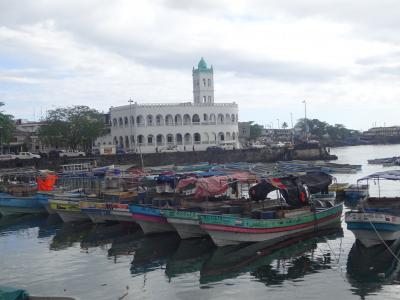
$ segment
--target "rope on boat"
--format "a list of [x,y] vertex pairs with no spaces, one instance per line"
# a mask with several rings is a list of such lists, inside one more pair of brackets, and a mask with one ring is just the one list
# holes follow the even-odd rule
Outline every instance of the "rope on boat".
[[[382,237],[379,233],[374,225],[368,217],[368,222],[369,222],[371,226],[374,230],[378,237],[385,246],[387,249],[391,254],[397,261],[399,263],[400,263],[400,259],[393,251]],[[362,206],[362,205],[360,206],[363,212],[364,213],[366,212]]]

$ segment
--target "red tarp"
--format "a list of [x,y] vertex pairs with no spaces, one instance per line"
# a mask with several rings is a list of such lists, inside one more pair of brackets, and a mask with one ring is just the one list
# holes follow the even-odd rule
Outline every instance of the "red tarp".
[[58,178],[57,175],[53,174],[48,174],[43,180],[41,177],[37,177],[37,181],[38,191],[49,191],[53,190],[54,186],[55,183]]

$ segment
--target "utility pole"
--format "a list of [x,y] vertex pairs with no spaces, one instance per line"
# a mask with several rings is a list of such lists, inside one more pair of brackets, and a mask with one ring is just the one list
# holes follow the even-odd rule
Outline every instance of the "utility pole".
[[294,145],[294,132],[293,119],[293,115],[291,111],[290,115],[291,121],[292,135],[292,145]]
[[307,109],[306,100],[303,100],[304,106],[304,113],[305,119],[304,117],[305,125],[306,139],[308,142],[308,128],[307,113]]

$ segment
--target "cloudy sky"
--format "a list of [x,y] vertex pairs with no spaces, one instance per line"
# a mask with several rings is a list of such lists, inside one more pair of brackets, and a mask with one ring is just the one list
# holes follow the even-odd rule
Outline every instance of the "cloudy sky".
[[323,0],[242,0],[153,0],[145,1],[123,0],[67,0],[63,1],[45,0],[0,0],[0,100],[6,103],[5,110],[18,118],[37,119],[45,115],[45,111],[56,107],[84,104],[106,112],[110,106],[126,105],[130,97],[141,103],[180,102],[192,100],[191,71],[202,55],[214,68],[216,102],[238,102],[241,121],[253,120],[261,124],[275,127],[285,121],[290,125],[291,113],[294,121],[304,116],[304,99],[307,103],[307,116],[357,129],[368,129],[374,122],[378,125],[399,125],[400,73],[400,0]]

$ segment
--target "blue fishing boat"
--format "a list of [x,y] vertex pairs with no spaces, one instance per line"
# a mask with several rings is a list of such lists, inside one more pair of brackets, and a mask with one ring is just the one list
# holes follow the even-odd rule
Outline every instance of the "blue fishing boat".
[[378,172],[362,178],[357,181],[367,181],[372,180],[378,183],[379,195],[378,197],[368,197],[361,200],[356,207],[345,214],[345,220],[347,224],[347,228],[354,233],[356,239],[360,241],[365,247],[371,247],[388,242],[394,241],[400,238],[400,197],[382,197],[380,189],[380,180],[400,181],[400,170],[389,170],[391,171]]
[[46,209],[40,202],[40,200],[47,200],[47,196],[42,194],[36,194],[31,196],[25,197],[18,197],[11,195],[7,193],[0,193],[0,212],[3,216],[19,214],[37,214],[46,213]]

